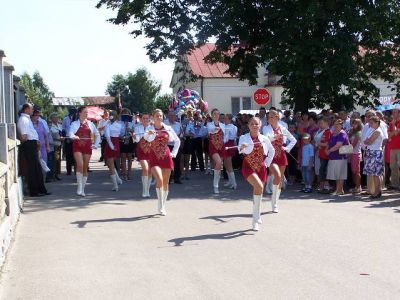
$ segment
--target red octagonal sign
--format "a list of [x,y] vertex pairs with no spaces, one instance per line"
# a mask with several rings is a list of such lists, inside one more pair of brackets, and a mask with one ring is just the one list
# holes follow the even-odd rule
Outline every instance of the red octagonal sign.
[[270,93],[267,89],[263,88],[259,88],[261,89],[257,89],[254,93],[253,98],[256,103],[260,105],[266,105],[270,100]]

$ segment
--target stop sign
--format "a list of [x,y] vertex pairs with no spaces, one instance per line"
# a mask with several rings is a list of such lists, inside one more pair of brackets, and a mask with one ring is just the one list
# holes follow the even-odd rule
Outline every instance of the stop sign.
[[259,88],[261,89],[257,89],[254,93],[253,98],[256,103],[260,105],[266,105],[270,100],[270,93],[267,89],[263,88]]

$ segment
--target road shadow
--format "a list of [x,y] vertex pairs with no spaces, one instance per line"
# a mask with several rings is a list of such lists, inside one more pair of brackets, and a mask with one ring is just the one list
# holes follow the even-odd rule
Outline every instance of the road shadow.
[[[378,203],[375,203],[371,204],[365,208],[387,208],[396,207],[400,206],[400,200],[395,200],[393,201],[382,201]],[[397,212],[399,212],[399,209],[397,209]]]
[[225,233],[213,234],[209,234],[194,236],[176,238],[174,239],[168,240],[168,242],[173,243],[175,248],[176,247],[183,246],[184,241],[185,242],[193,241],[212,240],[228,240],[238,238],[244,236],[250,235],[254,235],[253,231],[249,229],[248,230],[244,230]]
[[[231,215],[225,215],[209,216],[198,218],[201,220],[213,220],[222,223],[226,223],[235,218],[252,218],[252,214],[233,214]],[[266,215],[273,214],[272,210],[268,212],[264,212],[260,214],[262,215]]]
[[150,219],[159,217],[159,215],[155,214],[151,215],[147,215],[135,217],[127,218],[116,218],[106,219],[88,220],[84,220],[72,222],[69,224],[76,225],[77,225],[77,228],[85,228],[87,224],[92,223],[102,223],[121,222],[133,222]]

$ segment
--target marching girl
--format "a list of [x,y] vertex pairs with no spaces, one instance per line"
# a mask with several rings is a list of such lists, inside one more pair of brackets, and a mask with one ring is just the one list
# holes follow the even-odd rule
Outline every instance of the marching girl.
[[288,160],[286,152],[290,152],[297,142],[293,135],[281,124],[279,122],[279,113],[275,110],[270,110],[268,116],[268,121],[269,125],[263,127],[263,135],[267,136],[270,140],[275,150],[274,158],[269,168],[270,171],[274,177],[273,181],[271,202],[272,204],[272,212],[278,213],[279,212],[277,203],[279,199],[285,170],[288,164]]
[[[168,196],[169,188],[169,178],[174,167],[173,158],[177,155],[180,145],[180,140],[174,131],[171,127],[163,123],[163,113],[160,109],[156,109],[153,113],[154,130],[148,130],[144,135],[144,139],[150,143],[149,166],[153,176],[156,180],[156,189],[158,200],[158,210],[161,215],[166,216],[166,200]],[[167,142],[175,142],[171,153]]]
[[106,140],[106,143],[104,151],[104,159],[109,169],[110,176],[113,184],[112,191],[118,191],[119,189],[118,185],[123,183],[119,177],[117,172],[115,168],[115,163],[119,157],[120,153],[120,147],[119,138],[122,126],[122,124],[117,121],[117,111],[111,111],[109,115],[109,121],[104,130],[104,136]]
[[228,113],[225,117],[225,141],[226,141],[225,145],[226,149],[226,153],[224,161],[225,169],[226,169],[229,181],[224,185],[236,190],[237,186],[235,176],[233,169],[232,162],[232,157],[236,156],[237,150],[236,145],[237,133],[238,129],[232,122],[232,115]]
[[212,121],[207,124],[207,127],[209,139],[209,155],[212,159],[214,167],[214,173],[213,186],[215,194],[219,194],[219,183],[223,160],[226,154],[225,149],[224,141],[225,135],[225,125],[219,121],[219,117],[220,113],[219,113],[218,109],[214,109],[211,111]]
[[150,198],[150,187],[152,178],[149,166],[149,162],[151,147],[149,142],[144,138],[144,134],[150,130],[154,131],[154,127],[150,123],[150,115],[147,113],[143,113],[140,117],[141,123],[136,125],[134,129],[134,133],[133,136],[137,144],[136,149],[136,156],[141,166],[142,172],[141,176],[142,182],[142,198]]
[[135,146],[132,138],[132,134],[134,130],[134,126],[132,113],[128,108],[124,108],[121,112],[120,123],[122,124],[120,136],[120,154],[121,170],[121,174],[125,180],[131,180],[132,157],[134,153]]
[[261,223],[261,215],[260,208],[262,200],[264,186],[267,179],[267,167],[270,166],[275,154],[275,150],[268,137],[260,134],[261,121],[257,116],[250,119],[248,124],[250,132],[241,136],[239,140],[239,151],[244,154],[244,157],[242,165],[242,173],[245,178],[253,188],[253,220],[252,222],[253,230],[258,231]]
[[[98,149],[100,142],[100,136],[98,131],[96,127],[92,122],[87,119],[88,111],[86,107],[82,106],[78,108],[78,120],[71,123],[69,136],[73,141],[73,154],[75,161],[76,165],[77,189],[77,195],[85,196],[85,192],[84,189],[87,181],[88,175],[88,167],[89,163],[92,153],[92,149]],[[95,140],[92,146],[92,135],[95,135]]]

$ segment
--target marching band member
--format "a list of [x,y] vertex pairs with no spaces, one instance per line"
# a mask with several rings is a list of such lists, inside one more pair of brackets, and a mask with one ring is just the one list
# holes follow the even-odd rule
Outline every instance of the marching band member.
[[[176,116],[174,112],[175,111],[170,110],[169,112],[168,110],[167,120],[165,120],[165,124],[171,127],[179,138],[183,138],[183,129],[182,124],[176,121]],[[182,147],[180,147],[180,148],[177,153],[177,154],[173,160],[174,163],[173,176],[174,183],[178,184],[182,184],[181,180],[181,176],[182,174],[181,169]],[[171,152],[174,146],[174,142],[173,141],[168,143],[168,146],[170,149]]]
[[[154,130],[150,130],[145,133],[144,137],[150,144],[149,166],[150,166],[152,174],[156,179],[156,188],[158,200],[158,210],[161,215],[166,216],[166,200],[168,196],[169,188],[169,180],[171,172],[174,167],[173,158],[176,156],[180,146],[180,140],[173,129],[169,126],[163,123],[163,113],[160,109],[156,109],[153,113]],[[174,141],[174,146],[172,152],[168,147],[168,142]]]
[[133,135],[135,139],[137,144],[136,149],[136,156],[141,166],[142,171],[141,175],[142,183],[142,198],[150,198],[150,186],[152,178],[149,167],[150,147],[150,143],[144,139],[144,134],[150,130],[154,130],[154,127],[150,123],[150,115],[147,113],[142,113],[140,116],[141,123],[137,124],[134,129],[134,133]]
[[113,184],[113,191],[118,191],[118,185],[123,183],[119,177],[117,172],[115,168],[115,162],[119,157],[120,153],[119,140],[122,124],[117,121],[117,111],[111,111],[109,115],[109,121],[105,127],[104,132],[104,136],[106,140],[106,143],[104,151],[104,159],[106,162],[109,169],[110,176]]
[[207,126],[209,137],[209,155],[212,159],[214,163],[214,179],[213,181],[214,193],[217,194],[219,193],[219,183],[222,166],[223,160],[225,157],[225,148],[224,143],[225,129],[225,125],[219,121],[219,113],[218,109],[214,109],[211,111],[212,121],[207,124]]
[[275,150],[268,137],[260,134],[261,121],[257,116],[250,119],[248,124],[250,132],[241,136],[239,140],[239,151],[244,154],[244,157],[242,165],[242,173],[244,177],[250,184],[253,188],[253,220],[252,222],[253,230],[258,231],[261,223],[261,215],[260,208],[262,200],[264,185],[267,179],[267,167],[270,166],[275,154]]
[[134,153],[135,146],[132,138],[132,134],[134,131],[134,127],[133,118],[131,112],[128,108],[124,108],[121,112],[120,123],[122,124],[120,136],[120,150],[121,170],[121,174],[125,180],[131,180],[132,157]]
[[[78,187],[77,188],[77,195],[85,196],[84,188],[87,181],[88,175],[88,167],[89,163],[92,153],[92,149],[98,149],[100,142],[100,136],[98,131],[96,127],[92,122],[87,119],[88,111],[86,107],[82,106],[78,108],[78,112],[79,116],[77,120],[71,123],[70,129],[69,136],[73,141],[73,153],[76,164],[76,174]],[[95,135],[95,140],[92,146],[92,135]]]
[[279,122],[279,113],[275,110],[270,110],[268,116],[268,121],[269,125],[263,127],[263,135],[267,136],[270,139],[275,150],[274,158],[269,168],[270,171],[274,177],[273,181],[272,192],[272,211],[276,213],[279,212],[277,203],[279,199],[281,191],[282,182],[284,175],[285,170],[288,163],[286,152],[290,152],[291,149],[295,146],[297,142],[293,135],[281,124]]
[[237,186],[235,176],[233,169],[232,162],[232,157],[236,156],[237,148],[233,147],[236,146],[237,133],[238,129],[232,122],[232,115],[228,113],[225,117],[225,138],[226,144],[225,142],[225,147],[227,147],[226,155],[224,161],[225,168],[228,176],[229,181],[224,185],[236,190]]

